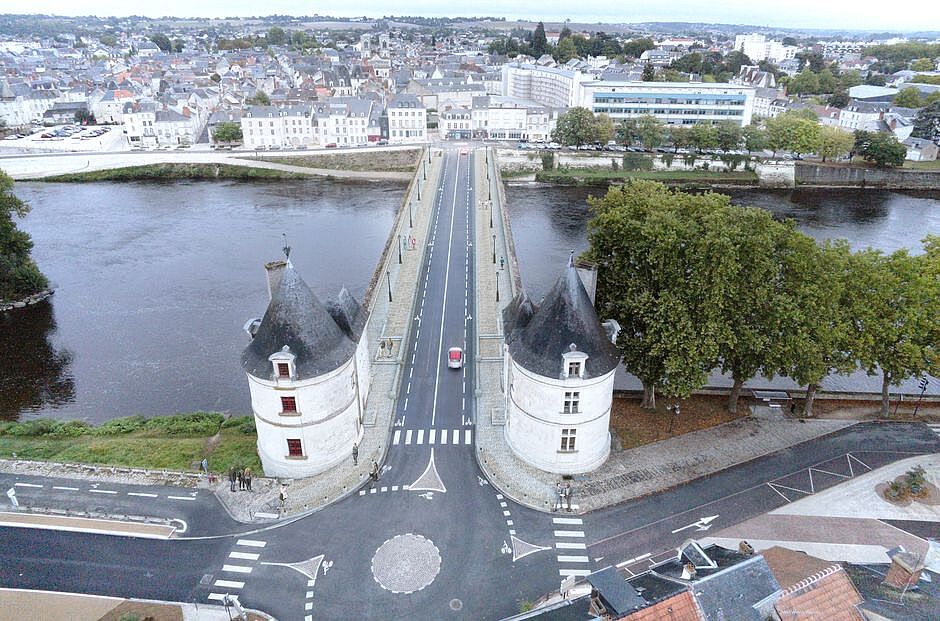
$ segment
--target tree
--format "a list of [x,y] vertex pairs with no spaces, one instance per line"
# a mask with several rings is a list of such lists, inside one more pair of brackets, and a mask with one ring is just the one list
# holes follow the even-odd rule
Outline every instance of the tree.
[[720,291],[715,285],[713,263],[718,257],[711,248],[718,247],[707,230],[707,214],[730,203],[728,196],[712,193],[695,195],[669,190],[663,184],[642,180],[632,180],[626,184],[610,188],[604,197],[589,199],[592,215],[588,225],[589,249],[585,256],[598,265],[597,305],[600,316],[616,319],[623,328],[617,341],[626,370],[640,378],[644,388],[643,407],[655,407],[656,389],[671,397],[684,396],[705,384],[708,372],[717,360],[718,347]]
[[884,74],[870,72],[865,80],[865,84],[875,86],[885,86],[886,82],[886,78]]
[[910,66],[910,70],[920,72],[927,71],[931,71],[935,69],[935,64],[931,59],[927,58],[920,58],[912,61]]
[[624,118],[617,126],[615,131],[616,137],[619,143],[626,147],[632,146],[633,142],[639,139],[639,131],[637,119],[633,118]]
[[552,140],[567,146],[575,146],[580,147],[581,145],[594,142],[596,134],[595,130],[596,124],[594,115],[590,110],[584,107],[573,107],[558,117],[555,129],[552,134]]
[[856,132],[855,150],[866,160],[880,167],[895,166],[901,166],[906,158],[906,149],[893,134],[866,132]]
[[842,74],[839,78],[839,90],[846,91],[850,88],[863,84],[863,80],[859,72],[854,70]]
[[160,33],[151,37],[150,40],[162,51],[166,53],[171,52],[173,48],[172,43],[168,37],[164,33]]
[[557,62],[562,64],[567,62],[573,58],[577,57],[577,48],[573,40],[569,37],[559,42],[555,49],[553,56]]
[[719,122],[715,125],[716,131],[716,144],[719,149],[726,152],[738,149],[742,138],[742,127],[736,122],[728,120]]
[[172,40],[172,51],[178,53],[182,52],[185,47],[185,41],[181,39],[177,38]]
[[646,150],[651,150],[661,146],[665,137],[666,128],[664,123],[654,116],[645,113],[636,120],[637,135]]
[[850,98],[846,90],[838,90],[831,95],[826,103],[830,106],[838,108],[844,108],[850,104]]
[[543,22],[539,22],[536,27],[532,36],[531,44],[534,57],[538,58],[549,51],[549,47]]
[[870,375],[882,374],[882,416],[889,416],[890,387],[912,376],[937,371],[937,336],[940,331],[940,283],[933,272],[933,265],[930,255],[912,256],[905,250],[899,250],[888,256],[870,249],[854,254],[848,283],[854,300],[853,309],[860,366]]
[[118,41],[116,36],[112,34],[103,34],[98,37],[98,39],[101,44],[109,47],[113,47],[117,45]]
[[682,125],[674,125],[669,127],[669,136],[674,148],[674,152],[678,152],[680,148],[684,149],[691,145],[691,127]]
[[936,100],[919,110],[915,117],[912,135],[921,138],[935,141],[940,138],[940,100]]
[[817,75],[811,70],[805,69],[791,78],[787,83],[787,92],[790,94],[800,95],[820,93],[820,83]]
[[768,145],[767,134],[765,130],[759,126],[751,124],[743,128],[742,132],[745,147],[749,153],[755,151],[759,151],[765,149]]
[[245,99],[245,103],[249,105],[258,105],[267,106],[272,105],[269,96],[263,91],[259,89],[255,93],[254,95]]
[[614,135],[614,125],[612,120],[605,112],[597,115],[594,121],[594,132],[593,141],[594,143],[605,144],[609,142]]
[[653,40],[649,38],[637,38],[626,42],[623,46],[623,54],[628,57],[633,58],[639,58],[643,52],[651,49],[655,49],[655,44]]
[[213,140],[216,142],[221,142],[230,143],[239,142],[244,138],[240,123],[230,122],[225,122],[217,125],[213,131]]
[[921,94],[917,88],[912,86],[913,87],[907,87],[899,91],[895,96],[892,101],[893,104],[900,107],[913,108],[920,108],[923,104]]
[[835,77],[830,69],[826,68],[817,74],[818,88],[817,93],[827,94],[828,93],[832,93],[840,87],[839,80]]
[[656,77],[656,73],[654,68],[651,62],[647,61],[643,69],[641,76],[641,81],[654,81]]
[[74,117],[75,122],[81,125],[96,125],[96,120],[95,115],[85,108],[80,108],[75,112]]
[[843,157],[852,151],[855,143],[855,138],[853,134],[835,127],[829,126],[821,126],[819,129],[819,146],[816,152],[821,157],[823,162],[829,159],[835,159]]
[[285,45],[288,41],[288,34],[282,29],[275,26],[268,30],[265,35],[265,41],[268,46],[276,46]]
[[788,150],[798,153],[813,153],[818,149],[819,133],[820,126],[816,120],[815,114],[810,111],[814,120],[806,118],[798,113],[788,112],[779,115],[766,121],[766,125],[768,137],[768,145],[775,153],[780,150]]
[[29,256],[33,243],[28,233],[18,230],[13,217],[24,217],[29,211],[29,205],[13,193],[14,180],[0,169],[0,300],[14,301],[40,291],[48,287],[48,281]]
[[559,33],[558,42],[560,43],[566,39],[572,36],[572,32],[566,24]]
[[691,127],[689,136],[690,140],[690,145],[699,152],[705,150],[717,148],[717,128],[711,123],[697,123]]

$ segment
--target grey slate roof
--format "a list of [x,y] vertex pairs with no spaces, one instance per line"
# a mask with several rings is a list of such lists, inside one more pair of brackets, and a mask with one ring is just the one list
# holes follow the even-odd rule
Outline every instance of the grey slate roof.
[[763,557],[758,554],[731,567],[724,568],[694,582],[693,593],[706,621],[762,621],[765,617],[759,609],[766,606],[767,600],[781,591],[780,587]]
[[586,579],[598,593],[608,609],[618,615],[625,615],[646,605],[646,601],[641,597],[632,584],[628,583],[624,577],[620,575],[614,567],[610,566],[602,570],[589,575]]
[[343,288],[336,300],[324,305],[291,266],[284,269],[279,285],[251,342],[241,355],[244,370],[255,377],[269,378],[274,370],[268,357],[287,345],[295,356],[297,379],[305,379],[322,375],[338,368],[352,357],[365,322],[365,313],[357,301]]
[[574,343],[578,350],[588,355],[584,375],[585,379],[602,376],[616,368],[620,359],[619,351],[609,340],[573,263],[570,259],[564,273],[539,305],[534,305],[523,290],[503,311],[505,337],[513,360],[529,371],[545,377],[558,378],[562,371],[562,355],[569,351],[569,345]]

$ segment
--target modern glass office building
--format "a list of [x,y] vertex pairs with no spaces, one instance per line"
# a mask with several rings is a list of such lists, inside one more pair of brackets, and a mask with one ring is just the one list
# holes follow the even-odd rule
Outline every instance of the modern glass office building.
[[600,80],[581,83],[582,105],[590,109],[596,114],[605,113],[615,120],[650,114],[669,124],[676,125],[687,125],[703,122],[734,121],[743,126],[750,124],[752,116],[755,90],[750,87],[724,83],[619,82]]

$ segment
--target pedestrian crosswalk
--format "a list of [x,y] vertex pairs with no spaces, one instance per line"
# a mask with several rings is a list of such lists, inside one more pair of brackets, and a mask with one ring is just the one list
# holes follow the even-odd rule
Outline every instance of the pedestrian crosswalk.
[[[579,576],[585,576],[591,573],[589,556],[586,555],[585,533],[583,529],[583,522],[582,518],[566,517],[552,517],[553,535],[555,539],[555,548],[558,552],[556,559],[559,565],[559,573],[560,577]],[[571,509],[576,510],[577,506],[573,504]]]
[[392,445],[471,445],[473,441],[472,429],[395,429],[393,436]]
[[245,581],[254,569],[261,554],[260,550],[266,546],[266,541],[247,539],[238,539],[222,567],[220,576],[212,582],[212,587],[219,590],[208,594],[207,599],[213,602],[222,602],[235,591],[242,589],[245,585]]

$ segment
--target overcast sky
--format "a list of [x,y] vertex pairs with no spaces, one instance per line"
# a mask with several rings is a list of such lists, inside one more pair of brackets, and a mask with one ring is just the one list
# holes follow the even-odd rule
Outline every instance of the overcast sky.
[[134,2],[122,0],[5,0],[0,5],[0,11],[7,13],[40,13],[66,15],[91,14],[102,16],[138,14],[148,16],[213,17],[279,14],[299,15],[326,14],[349,17],[362,15],[381,16],[386,14],[436,16],[447,15],[482,15],[550,21],[616,22],[671,21],[704,22],[804,28],[897,30],[940,30],[940,4],[935,0],[898,0],[888,3],[872,0],[784,0],[780,2],[762,2],[751,0],[664,0],[642,3],[637,7],[613,0],[516,0],[512,2],[496,2],[481,0],[465,0],[458,4],[432,0],[355,0],[340,7],[334,2],[315,2],[296,0],[249,1],[245,0],[170,0]]

